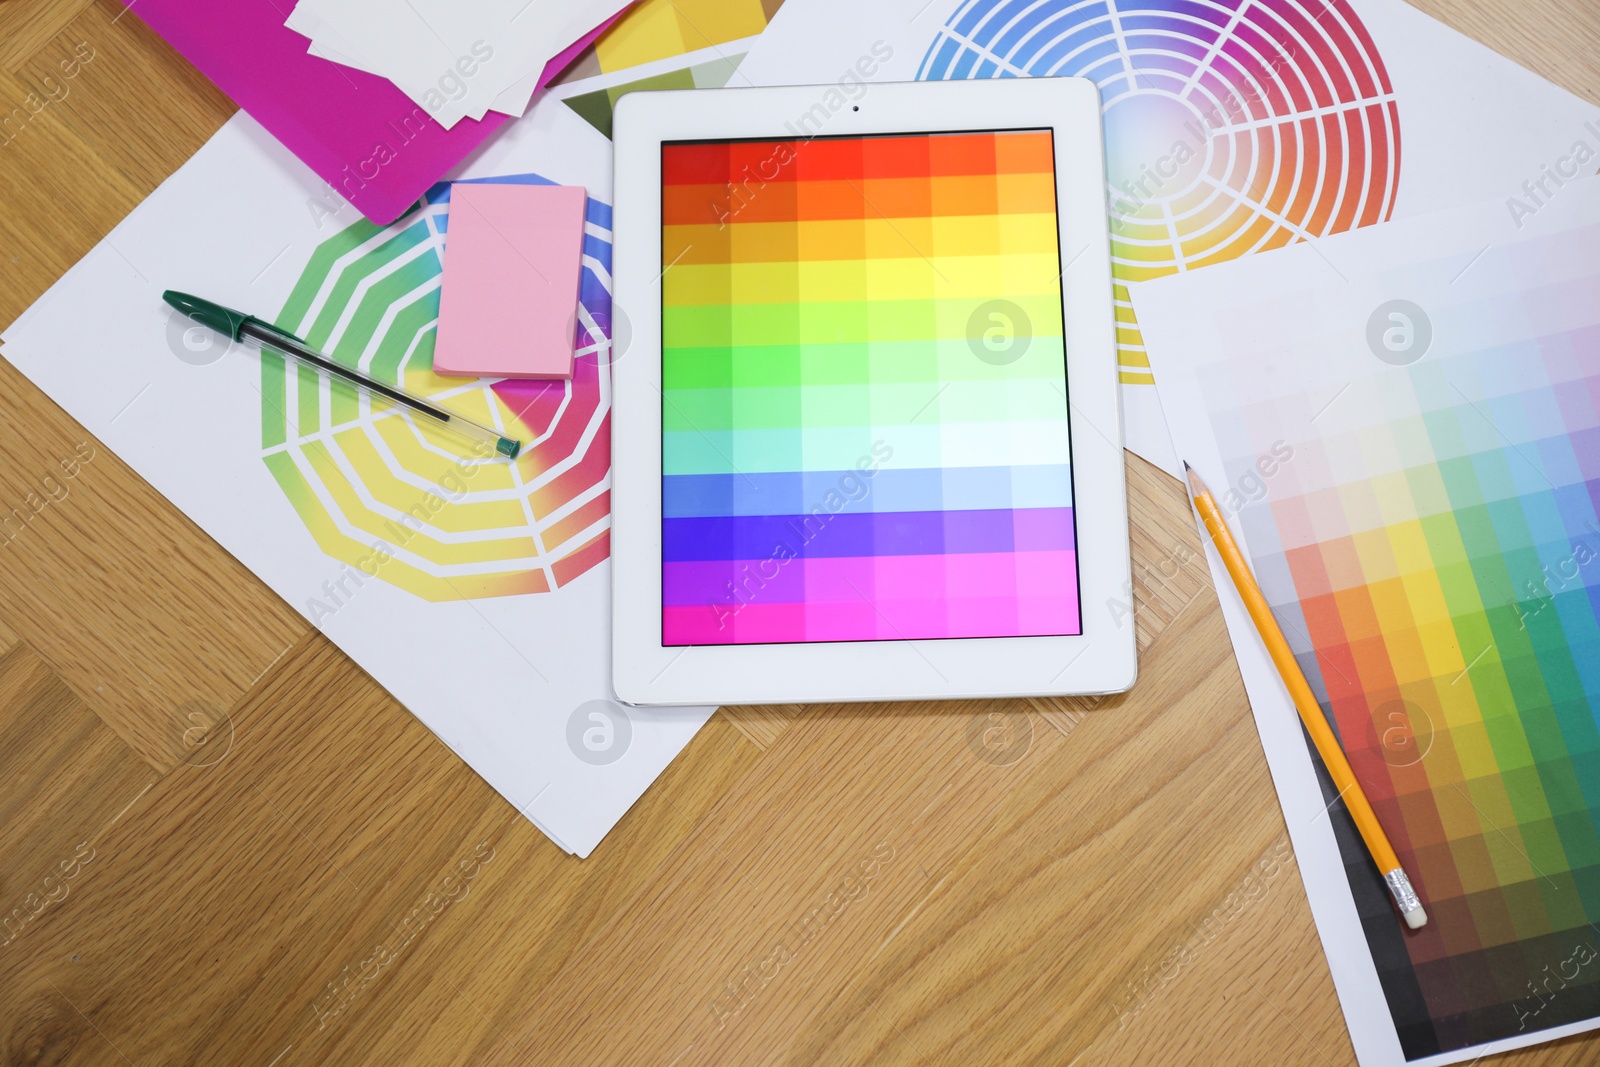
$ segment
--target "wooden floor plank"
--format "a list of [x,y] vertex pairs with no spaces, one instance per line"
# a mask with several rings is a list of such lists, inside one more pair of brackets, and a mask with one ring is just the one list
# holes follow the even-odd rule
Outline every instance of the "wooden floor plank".
[[[99,880],[86,886],[72,909],[40,917],[26,956],[0,956],[0,1001],[53,1003],[56,996],[83,1014],[86,1028],[132,1062],[236,1062],[241,1049],[263,1049],[294,1023],[306,1030],[316,991],[362,961],[434,892],[448,874],[483,842],[492,842],[517,818],[458,759],[336,650],[315,634],[299,643],[273,678],[215,723],[208,743],[163,778],[98,847]],[[447,927],[413,922],[425,938]]]
[[[98,0],[80,13],[21,67],[18,75],[42,86],[47,75],[61,85],[57,115],[82,137],[85,145],[104,166],[112,167],[144,198],[197,151],[238,108],[231,100],[180,56],[118,0]],[[151,101],[184,99],[185,107],[167,109],[158,123],[149,121]]]
[[[0,101],[10,101],[0,111],[0,188],[5,188],[6,210],[0,213],[0,261],[8,284],[0,287],[0,323],[8,324],[90,249],[142,199],[142,193],[123,175],[100,159],[61,105],[40,94],[22,77],[0,70]],[[94,181],[40,180],[44,175],[93,174]],[[74,84],[87,83],[87,71]]]
[[[38,42],[16,72],[0,71],[0,181],[6,190],[7,211],[0,213],[0,261],[8,284],[0,287],[0,324],[8,324],[197,150],[237,108],[135,17],[119,17],[124,9],[116,0],[101,0],[58,26],[50,39]],[[0,12],[60,8],[51,4],[0,4]],[[93,180],[39,180],[42,175],[93,175]],[[184,106],[159,110],[159,102],[181,100]]]
[[0,361],[0,391],[8,397],[9,425],[0,425],[0,505],[0,529],[10,538],[0,550],[0,614],[59,671],[79,696],[151,764],[165,771],[183,758],[181,738],[188,726],[183,709],[193,703],[225,710],[311,626],[9,365]]
[[[1188,939],[1283,834],[1276,813],[1252,801],[1270,790],[1252,746],[1253,726],[1237,699],[1231,665],[1218,665],[1181,698],[1159,707],[1131,705],[1089,718],[1042,773],[1023,782],[982,845],[966,856],[938,897],[921,910],[917,922],[881,951],[824,1019],[805,1028],[809,1039],[792,1057],[799,1062],[1067,1063],[1082,1055],[1089,1062],[1108,1062],[1104,1039],[1119,1028],[1126,987],[1146,966]],[[1176,998],[1142,1013],[1163,1029],[1184,1029],[1199,1005]],[[1214,631],[1219,621],[1208,612],[1186,637],[1195,642]],[[1248,1047],[1239,1047],[1237,1062],[1262,1062]],[[1292,874],[1280,875],[1288,897],[1299,893]],[[1348,1062],[1335,1045],[1330,1063]]]
[[[291,1048],[283,1063],[396,1062],[412,1054],[429,1063],[467,1063],[472,1049],[499,1042],[496,1019],[521,1010],[525,992],[568,962],[588,930],[609,920],[690,833],[753,748],[731,727],[711,728],[668,776],[670,788],[640,805],[601,847],[612,862],[588,865],[564,854],[511,808],[402,707],[317,634],[302,640],[264,682],[225,716],[195,722],[211,736],[157,783],[97,849],[103,888],[76,895],[68,922],[40,916],[25,957],[0,955],[0,1003],[55,1005],[41,1016],[53,1027],[79,1009],[107,1050],[135,1060],[227,1061],[230,1048]],[[28,1046],[53,1041],[46,1029],[12,1037]],[[526,950],[485,964],[510,941]],[[97,1044],[80,1028],[72,1031],[85,1048]]]
[[45,951],[35,935],[51,913],[69,912],[103,870],[104,841],[155,781],[156,774],[73,694],[41,658],[25,644],[15,644],[0,657],[0,782],[6,783],[0,793],[0,961]]
[[32,56],[60,34],[92,0],[56,0],[50,3],[0,3],[0,69],[14,73]]
[[[690,1062],[752,1062],[809,1029],[808,1018],[848,974],[848,962],[871,948],[867,935],[899,922],[983,834],[1016,784],[1045,766],[1067,741],[1036,723],[1026,752],[1013,764],[988,763],[974,740],[997,707],[991,702],[936,705],[816,708],[799,718],[707,819],[691,849],[675,857],[634,922],[606,928],[556,980],[511,1037],[531,1047],[536,1041],[545,1063],[634,1062],[641,1056],[672,1057],[692,1047]],[[829,789],[814,791],[815,767],[830,767]],[[1007,710],[1033,719],[1020,703]],[[669,920],[650,924],[647,913]]]
[[[696,826],[759,753],[735,729],[713,721],[586,862],[556,853],[536,830],[515,815],[494,845],[496,851],[467,898],[451,908],[450,924],[418,948],[413,961],[395,969],[367,1003],[358,998],[285,1061],[285,1065],[333,1062],[480,1064],[497,1054],[525,1060],[545,1047],[541,1037],[512,1036],[530,1004],[546,996],[569,966],[582,966],[588,939],[599,929],[633,921],[649,910],[639,902],[648,896],[666,858],[692,851]],[[409,1029],[398,1033],[395,1021],[403,1016]]]

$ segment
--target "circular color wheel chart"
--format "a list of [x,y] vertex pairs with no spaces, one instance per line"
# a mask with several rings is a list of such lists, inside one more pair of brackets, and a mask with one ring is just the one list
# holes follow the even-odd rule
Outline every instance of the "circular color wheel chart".
[[1387,73],[1368,33],[1347,0],[965,0],[936,35],[918,69],[919,80],[1029,76],[1082,76],[1099,85],[1104,112],[1119,359],[1125,384],[1153,381],[1126,286],[1140,281],[1387,220],[1392,215],[1400,167],[1399,114]]
[[[609,553],[611,238],[610,206],[589,200],[575,335],[579,348],[570,382],[444,378],[431,372],[448,217],[449,185],[439,184],[405,218],[387,228],[358,222],[317,246],[275,323],[332,357],[523,441],[518,460],[474,457],[471,445],[362,390],[264,352],[262,360],[263,460],[321,549],[344,565],[321,607],[331,612],[357,586],[374,577],[432,602],[542,592],[559,588],[606,559]],[[493,179],[501,183],[550,184],[542,177],[525,175]]]

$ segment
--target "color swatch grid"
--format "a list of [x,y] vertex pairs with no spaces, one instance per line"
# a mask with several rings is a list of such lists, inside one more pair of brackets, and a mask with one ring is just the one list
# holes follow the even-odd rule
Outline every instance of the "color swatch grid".
[[1133,283],[1387,220],[1393,211],[1401,161],[1398,105],[1383,60],[1350,0],[965,0],[927,47],[918,79],[961,79],[1024,76],[1082,76],[1097,82],[1103,99],[1120,363],[1125,384],[1150,384],[1149,362],[1127,287]]
[[[1432,311],[1435,325],[1484,348],[1446,353],[1349,383],[1342,392],[1272,394],[1270,367],[1248,357],[1205,369],[1202,379],[1228,471],[1248,470],[1263,452],[1290,453],[1261,502],[1238,513],[1259,579],[1431,916],[1428,927],[1404,934],[1367,855],[1343,826],[1341,852],[1403,1051],[1411,1059],[1589,1018],[1600,1002],[1600,785],[1600,263],[1594,230],[1508,253],[1526,287],[1502,300]],[[1593,264],[1588,278],[1537,281],[1541,262]]]
[[663,145],[663,642],[668,645],[806,642],[1078,634],[1080,630],[1052,137],[1048,130]]

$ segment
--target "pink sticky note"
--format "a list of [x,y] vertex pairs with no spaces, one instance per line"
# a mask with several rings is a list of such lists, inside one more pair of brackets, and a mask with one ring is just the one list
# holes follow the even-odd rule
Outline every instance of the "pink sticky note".
[[572,375],[586,195],[583,187],[504,184],[458,183],[452,186],[444,255],[440,310],[433,364],[435,373],[449,376],[516,378],[568,378]]

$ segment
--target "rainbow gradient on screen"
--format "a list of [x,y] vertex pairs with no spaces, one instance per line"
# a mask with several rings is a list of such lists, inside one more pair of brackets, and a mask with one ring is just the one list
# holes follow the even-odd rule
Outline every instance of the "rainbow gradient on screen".
[[1020,131],[663,145],[663,643],[667,646],[1059,635],[1081,633],[1051,131]]
[[[1334,820],[1345,865],[1402,1048],[1409,1060],[1574,1022],[1600,1014],[1600,776],[1600,255],[1596,228],[1500,250],[1510,288],[1505,298],[1432,311],[1436,328],[1491,343],[1356,380],[1341,394],[1256,395],[1246,408],[1223,399],[1244,379],[1263,381],[1262,368],[1244,361],[1209,368],[1203,379],[1228,470],[1245,470],[1276,437],[1313,424],[1318,435],[1277,441],[1292,450],[1264,503],[1239,512],[1258,576],[1431,918],[1425,929],[1405,934],[1346,815]],[[1444,278],[1460,270],[1453,261],[1436,265]],[[1573,277],[1575,263],[1591,264],[1589,277]]]

